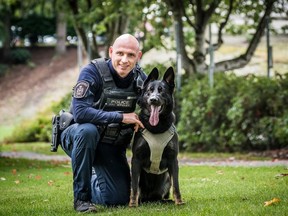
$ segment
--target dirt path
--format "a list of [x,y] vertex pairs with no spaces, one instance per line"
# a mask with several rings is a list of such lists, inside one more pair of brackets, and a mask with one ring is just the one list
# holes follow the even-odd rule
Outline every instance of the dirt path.
[[52,101],[57,101],[71,90],[78,76],[77,55],[77,48],[68,48],[66,54],[60,58],[54,56],[54,48],[45,47],[43,48],[31,49],[32,61],[35,65],[34,68],[27,66],[19,65],[12,67],[8,75],[0,78],[0,125],[14,124],[26,118],[31,118],[36,113],[45,108],[48,103],[50,105]]
[[[284,166],[288,167],[288,160],[271,160],[257,161],[237,160],[233,159],[229,158],[231,159],[219,159],[215,160],[199,159],[179,159],[179,161],[180,165],[197,166],[205,165],[206,166],[231,166],[236,167],[240,166],[249,167],[270,166]],[[57,153],[54,154],[56,155],[47,155],[31,152],[0,152],[0,158],[2,157],[15,158],[23,158],[33,160],[53,161],[66,162],[70,162],[70,158],[68,156],[62,155],[57,155]],[[130,162],[131,158],[128,158],[129,162]]]

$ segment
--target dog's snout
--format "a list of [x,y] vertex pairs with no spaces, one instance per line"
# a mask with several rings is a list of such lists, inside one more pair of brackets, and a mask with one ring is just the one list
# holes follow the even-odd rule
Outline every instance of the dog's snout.
[[158,98],[157,94],[154,94],[150,95],[150,96],[148,100],[149,104],[158,105],[159,105],[160,101],[159,96]]
[[156,102],[158,101],[156,97],[152,97],[151,96],[150,101],[152,104],[154,103],[158,103]]

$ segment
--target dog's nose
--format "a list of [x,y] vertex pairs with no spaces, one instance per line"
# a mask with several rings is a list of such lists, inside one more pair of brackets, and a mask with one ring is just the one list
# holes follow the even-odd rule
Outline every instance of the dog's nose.
[[153,96],[149,98],[149,100],[150,104],[157,105],[159,104],[159,99],[157,97]]

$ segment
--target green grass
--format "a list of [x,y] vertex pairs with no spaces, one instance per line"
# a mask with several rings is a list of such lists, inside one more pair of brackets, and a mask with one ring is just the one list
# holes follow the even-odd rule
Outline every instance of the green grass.
[[0,144],[4,139],[4,138],[12,134],[14,126],[8,126],[0,125]]
[[[142,205],[137,208],[130,208],[126,206],[115,208],[109,208],[101,206],[97,206],[99,211],[98,215],[162,215],[220,215],[275,215],[279,216],[283,215],[287,215],[288,207],[288,177],[275,178],[278,174],[287,173],[287,168],[281,166],[277,167],[259,167],[255,168],[241,167],[192,166],[180,166],[180,185],[185,205],[181,206],[176,206],[173,204],[166,204],[154,203]],[[0,198],[0,215],[80,215],[75,213],[72,207],[73,198],[72,185],[72,175],[70,165],[71,164],[28,160],[24,159],[14,159],[0,158],[0,189],[1,193]],[[276,197],[282,200],[275,205],[264,207],[264,202],[272,199]]]
[[65,155],[65,153],[59,145],[59,147],[57,152],[50,152],[51,143],[39,142],[35,142],[37,143],[22,143],[4,144],[0,144],[0,151],[3,152],[19,152],[23,151],[28,152],[33,152],[41,154],[50,155]]

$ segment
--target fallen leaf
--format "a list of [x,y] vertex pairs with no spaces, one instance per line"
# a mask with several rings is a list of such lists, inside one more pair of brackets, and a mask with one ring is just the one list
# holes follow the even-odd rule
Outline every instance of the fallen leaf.
[[6,179],[7,178],[1,177],[0,180],[5,181]]
[[17,174],[17,170],[16,169],[12,169],[12,174],[15,175]]
[[63,175],[67,176],[71,175],[71,172],[67,172],[69,171],[63,173],[65,174]]
[[43,177],[39,175],[35,176],[36,181],[37,180],[39,180]]
[[49,180],[48,183],[49,186],[52,186],[53,185],[53,181],[51,180]]
[[272,200],[264,202],[264,206],[269,206],[273,204],[275,204],[281,201],[280,200],[279,198],[273,198]]
[[20,184],[20,180],[15,180],[16,185],[17,184]]
[[216,171],[216,173],[221,175],[225,173],[221,170],[217,170],[219,171]]
[[278,174],[274,177],[276,178],[279,178],[288,176],[288,174],[286,173],[280,173],[282,174]]

